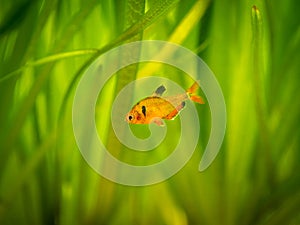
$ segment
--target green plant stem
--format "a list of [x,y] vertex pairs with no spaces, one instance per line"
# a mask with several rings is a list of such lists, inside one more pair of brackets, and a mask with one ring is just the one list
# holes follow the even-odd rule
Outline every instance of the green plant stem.
[[36,61],[30,61],[20,68],[5,75],[0,78],[0,82],[2,82],[12,77],[17,75],[21,72],[30,67],[35,67],[40,66],[46,64],[64,59],[80,56],[91,55],[89,54],[94,54],[100,51],[99,49],[85,49],[81,50],[77,50],[66,52],[55,54],[35,60]]
[[256,112],[257,120],[259,128],[259,138],[261,142],[263,151],[262,153],[265,160],[264,164],[265,164],[266,168],[269,188],[271,188],[274,184],[274,176],[273,171],[274,165],[272,161],[271,150],[270,134],[267,122],[268,120],[265,98],[265,91],[263,85],[264,83],[262,78],[264,73],[263,70],[263,62],[264,64],[263,55],[263,42],[262,25],[263,27],[262,17],[259,9],[255,5],[252,8],[252,20],[253,42],[253,68],[254,84],[254,88],[256,96]]

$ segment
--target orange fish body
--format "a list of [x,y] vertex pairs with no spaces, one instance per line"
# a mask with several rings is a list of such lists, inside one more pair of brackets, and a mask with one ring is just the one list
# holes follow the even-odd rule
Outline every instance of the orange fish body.
[[178,114],[185,106],[185,101],[189,99],[200,104],[204,104],[203,99],[199,96],[195,95],[195,91],[199,88],[199,85],[195,82],[185,93],[174,96],[167,97],[163,98],[161,96],[166,89],[162,86],[158,87],[153,95],[142,100],[137,103],[126,116],[126,122],[133,124],[148,124],[152,122],[156,123],[158,125],[163,126],[162,119],[166,119],[170,120],[175,118]]

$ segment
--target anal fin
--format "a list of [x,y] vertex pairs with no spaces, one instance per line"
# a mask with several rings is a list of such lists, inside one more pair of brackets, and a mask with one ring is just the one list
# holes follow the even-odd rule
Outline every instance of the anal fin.
[[181,104],[177,106],[174,110],[165,117],[165,119],[169,119],[170,120],[177,116],[178,113],[184,108],[185,104],[185,102],[182,102]]

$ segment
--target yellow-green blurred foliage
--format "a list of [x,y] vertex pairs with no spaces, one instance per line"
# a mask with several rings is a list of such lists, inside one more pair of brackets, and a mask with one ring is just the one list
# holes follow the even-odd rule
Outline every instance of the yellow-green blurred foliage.
[[[75,225],[96,224],[114,225],[123,224],[213,225],[218,224],[300,224],[299,208],[300,204],[300,107],[298,99],[300,95],[300,44],[299,1],[261,0],[233,1],[223,0],[192,0],[188,1],[154,0],[143,1],[131,0],[118,1],[90,0],[61,1],[55,0],[1,0],[0,6],[0,224],[71,224]],[[213,164],[202,173],[198,172],[198,165],[210,132],[210,117],[209,104],[202,107],[197,106],[201,123],[201,136],[196,150],[192,158],[182,170],[166,181],[152,186],[136,187],[123,186],[104,179],[88,166],[77,147],[72,130],[72,104],[75,88],[82,74],[96,57],[123,43],[150,39],[170,41],[181,45],[195,52],[209,65],[219,82],[225,98],[227,110],[227,128],[224,142],[220,152]],[[120,89],[129,82],[139,77],[156,74],[171,79],[185,87],[192,83],[187,76],[164,65],[146,63],[142,65],[133,65],[116,74],[107,84],[99,98],[96,115],[99,133],[114,156],[137,165],[145,163],[145,154],[129,152],[115,137],[110,122],[109,114],[112,102]],[[176,126],[170,123],[169,138],[152,157],[160,161],[170,153],[171,136],[178,137]]]

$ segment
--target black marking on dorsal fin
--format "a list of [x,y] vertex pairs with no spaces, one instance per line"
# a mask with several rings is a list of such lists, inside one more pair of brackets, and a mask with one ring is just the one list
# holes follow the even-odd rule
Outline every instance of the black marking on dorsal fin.
[[144,106],[142,106],[142,112],[146,118],[146,107]]
[[162,84],[161,86],[159,86],[156,90],[153,95],[156,96],[161,96],[163,94],[166,89]]

